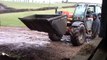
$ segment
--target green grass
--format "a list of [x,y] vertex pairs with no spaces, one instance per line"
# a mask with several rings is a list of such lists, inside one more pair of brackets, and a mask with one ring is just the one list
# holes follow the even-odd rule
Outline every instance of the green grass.
[[[19,18],[31,15],[36,14],[55,14],[55,10],[48,10],[44,11],[30,11],[26,12],[12,13],[0,14],[0,21],[2,26],[26,26],[17,18]],[[74,10],[75,9],[68,8],[66,9],[59,9],[59,11],[65,10],[64,11],[66,10],[70,12],[73,12]]]
[[17,2],[12,2],[2,1],[0,0],[0,3],[2,3],[10,7],[21,9],[19,8],[35,8],[46,7],[50,7],[59,6],[57,7],[66,6],[70,6],[74,4],[66,3],[62,3],[50,4],[43,4],[35,3],[31,3],[19,2],[21,3]]
[[54,10],[48,10],[50,11],[46,10],[48,11],[34,11],[26,12],[14,13],[0,14],[0,18],[1,26],[26,26],[17,18],[19,18],[30,15],[35,14],[54,14]]

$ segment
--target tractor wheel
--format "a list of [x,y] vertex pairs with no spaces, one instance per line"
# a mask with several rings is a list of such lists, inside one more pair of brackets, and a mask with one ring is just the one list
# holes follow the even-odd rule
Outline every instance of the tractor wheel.
[[70,35],[71,39],[71,43],[74,45],[72,46],[78,46],[82,45],[85,41],[86,36],[85,29],[84,25],[81,25],[81,26],[74,28],[73,29],[71,37]]

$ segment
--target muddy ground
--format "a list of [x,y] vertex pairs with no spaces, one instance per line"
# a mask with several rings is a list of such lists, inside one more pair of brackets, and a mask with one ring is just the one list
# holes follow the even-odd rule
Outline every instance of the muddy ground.
[[[95,47],[89,44],[91,46],[89,46],[86,44],[85,44],[81,46],[76,47],[72,46],[73,45],[65,42],[53,42],[48,38],[48,34],[43,32],[34,31],[28,30],[30,29],[23,27],[25,28],[19,27],[0,27],[0,54],[6,53],[8,55],[17,59],[18,60],[61,60],[65,58],[71,59],[78,54],[83,54],[84,51],[85,50],[87,50],[88,49],[89,54],[90,53]],[[88,54],[87,51],[84,52],[86,53],[85,54],[87,54]],[[90,49],[87,48],[87,45],[90,48]],[[86,46],[86,49],[83,48],[85,47],[83,46]],[[93,42],[92,44],[94,44]],[[80,49],[84,49],[82,50]],[[82,53],[80,53],[81,51]]]

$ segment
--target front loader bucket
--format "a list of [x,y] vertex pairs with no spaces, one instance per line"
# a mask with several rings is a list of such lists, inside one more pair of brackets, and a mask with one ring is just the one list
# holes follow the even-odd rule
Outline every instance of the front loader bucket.
[[67,23],[66,16],[54,15],[30,15],[32,16],[28,16],[23,18],[19,18],[28,28],[32,30],[36,30],[45,32],[50,33],[54,33],[60,35],[61,35],[65,34],[66,30]]

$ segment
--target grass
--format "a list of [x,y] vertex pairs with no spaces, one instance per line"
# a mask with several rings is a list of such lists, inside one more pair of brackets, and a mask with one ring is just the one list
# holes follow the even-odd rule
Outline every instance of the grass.
[[1,14],[0,13],[0,18],[1,26],[26,26],[17,18],[19,18],[30,15],[34,14],[52,14],[53,11],[54,13],[54,10],[49,10],[51,11],[48,11],[48,13],[47,12],[47,11],[38,11],[39,12],[35,11],[37,12],[33,11],[27,12],[13,13]]
[[59,6],[57,7],[66,6],[70,6],[74,4],[66,3],[62,3],[50,4],[43,4],[35,3],[31,3],[19,2],[12,2],[2,1],[0,0],[0,3],[2,3],[10,7],[21,9],[19,8],[35,8],[46,7],[50,7]]
[[[34,11],[24,12],[12,13],[0,14],[0,18],[1,26],[26,26],[17,18],[19,18],[30,15],[37,14],[55,14],[55,10],[48,10],[44,11]],[[68,11],[73,12],[73,9],[69,8],[65,9],[59,9],[59,11],[64,10],[70,10]]]
[[[55,10],[47,10],[45,11],[34,11],[24,12],[12,13],[0,14],[0,25],[5,26],[26,26],[17,18],[22,17],[34,14],[55,14]],[[11,2],[4,2],[0,0],[0,3],[2,3],[10,7],[19,8],[17,9],[22,8],[37,8],[42,7],[55,6],[60,6],[58,7],[64,6],[68,6],[73,4],[68,4],[64,3],[60,4],[62,3],[58,4],[49,4],[51,5],[47,4],[43,4],[31,3],[25,3],[13,2],[15,3]],[[73,12],[74,10],[75,9],[67,8],[65,9],[58,9],[58,11],[60,11],[64,10],[65,11],[66,10],[70,12]]]

